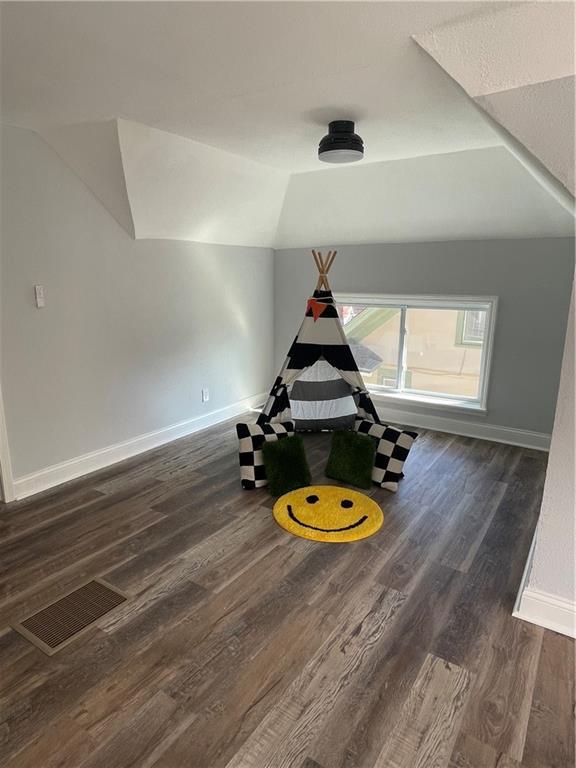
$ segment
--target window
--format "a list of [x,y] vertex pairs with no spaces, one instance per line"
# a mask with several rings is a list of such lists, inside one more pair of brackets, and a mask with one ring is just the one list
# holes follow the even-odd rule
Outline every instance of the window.
[[375,394],[446,406],[484,409],[485,405],[496,298],[361,296],[337,295],[339,311],[346,335],[368,388]]
[[457,326],[457,344],[463,345],[478,346],[483,344],[486,318],[487,312],[480,310],[459,311]]

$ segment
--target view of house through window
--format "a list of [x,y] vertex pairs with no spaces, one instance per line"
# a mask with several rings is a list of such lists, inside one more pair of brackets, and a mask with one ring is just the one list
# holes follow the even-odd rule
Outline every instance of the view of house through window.
[[487,367],[485,360],[491,303],[480,306],[461,302],[450,307],[450,299],[426,300],[424,306],[418,302],[386,299],[379,301],[372,297],[363,304],[358,300],[339,299],[339,311],[346,335],[364,379],[370,389],[461,400],[481,403],[484,387],[483,379]]

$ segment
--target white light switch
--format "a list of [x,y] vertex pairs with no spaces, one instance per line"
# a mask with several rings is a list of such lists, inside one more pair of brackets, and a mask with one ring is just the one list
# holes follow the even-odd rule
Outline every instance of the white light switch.
[[203,388],[202,391],[202,402],[208,402],[209,400],[209,389],[207,388]]
[[35,299],[35,303],[37,308],[41,308],[45,307],[45,302],[44,285],[34,285]]

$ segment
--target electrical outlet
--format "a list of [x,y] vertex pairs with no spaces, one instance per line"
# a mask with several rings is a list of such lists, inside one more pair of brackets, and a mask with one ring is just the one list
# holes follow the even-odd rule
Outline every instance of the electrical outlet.
[[202,388],[202,402],[204,402],[204,403],[209,401],[209,389],[207,388]]

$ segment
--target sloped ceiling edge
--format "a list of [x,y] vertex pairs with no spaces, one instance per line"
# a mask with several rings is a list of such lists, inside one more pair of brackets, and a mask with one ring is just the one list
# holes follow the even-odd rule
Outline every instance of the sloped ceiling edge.
[[358,164],[341,168],[335,172],[330,170],[295,174],[291,178],[280,222],[276,244],[277,248],[387,242],[501,239],[570,236],[574,234],[574,219],[533,177],[505,146],[488,148],[362,165]]
[[[572,3],[543,3],[520,3],[479,15],[474,15],[412,37],[414,41],[461,86],[471,99],[493,120],[513,136],[527,152],[522,159],[528,169],[532,166],[531,158],[535,157],[567,192],[566,197],[544,178],[538,167],[532,167],[533,174],[564,207],[573,212],[574,180],[573,112],[563,96],[571,86],[576,70],[573,32],[575,8]],[[518,157],[517,147],[510,146],[511,151]],[[544,124],[547,130],[538,130],[536,126]],[[549,120],[550,108],[556,113]]]
[[45,127],[38,131],[42,137],[71,169],[77,174],[124,230],[134,239],[135,230],[125,177],[119,142],[117,120],[111,120],[105,122],[83,123]]
[[289,179],[288,174],[207,145],[135,122],[118,120],[122,159],[137,238],[167,238],[218,244],[272,247]]

